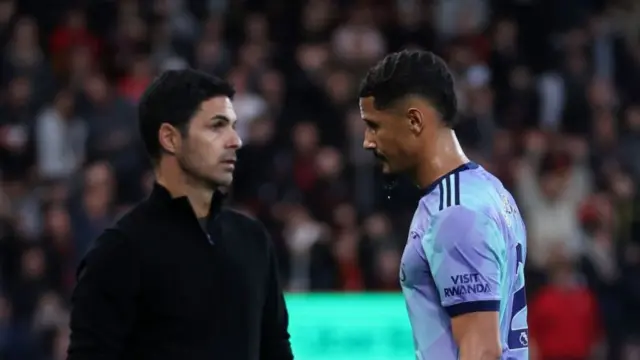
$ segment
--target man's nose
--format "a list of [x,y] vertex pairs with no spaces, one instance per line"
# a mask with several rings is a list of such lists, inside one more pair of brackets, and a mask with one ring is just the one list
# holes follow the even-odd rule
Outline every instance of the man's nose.
[[240,149],[243,145],[242,139],[240,137],[235,128],[227,146],[232,149]]
[[365,137],[364,141],[363,142],[363,148],[367,150],[371,150],[376,148],[375,142],[374,142],[370,140]]

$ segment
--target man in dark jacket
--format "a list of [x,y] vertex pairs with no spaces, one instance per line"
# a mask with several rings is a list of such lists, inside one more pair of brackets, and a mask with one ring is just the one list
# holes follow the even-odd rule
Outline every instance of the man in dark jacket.
[[226,81],[192,70],[164,72],[146,91],[139,106],[140,134],[155,167],[156,183],[152,194],[99,237],[84,258],[78,270],[78,283],[72,297],[71,334],[68,360],[160,360],[164,359],[187,360],[278,360],[293,359],[288,332],[288,316],[278,276],[274,249],[262,225],[249,217],[222,207],[223,189],[231,185],[237,150],[241,147],[241,140],[235,130],[236,116],[231,101],[234,91]]

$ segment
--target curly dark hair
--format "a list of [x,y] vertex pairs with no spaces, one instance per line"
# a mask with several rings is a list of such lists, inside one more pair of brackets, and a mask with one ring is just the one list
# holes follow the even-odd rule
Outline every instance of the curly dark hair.
[[369,70],[361,84],[359,93],[359,97],[374,97],[374,107],[380,110],[388,108],[396,101],[410,95],[416,95],[422,97],[431,102],[432,106],[440,113],[442,121],[449,127],[453,127],[456,121],[457,103],[453,77],[444,60],[431,52],[420,50],[405,50],[389,54]]

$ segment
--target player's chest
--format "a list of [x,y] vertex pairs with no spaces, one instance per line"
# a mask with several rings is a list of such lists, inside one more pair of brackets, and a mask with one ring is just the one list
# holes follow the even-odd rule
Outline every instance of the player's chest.
[[432,285],[433,281],[428,263],[421,244],[421,238],[422,234],[416,231],[410,231],[402,256],[399,272],[399,278],[401,286],[406,289],[412,289]]

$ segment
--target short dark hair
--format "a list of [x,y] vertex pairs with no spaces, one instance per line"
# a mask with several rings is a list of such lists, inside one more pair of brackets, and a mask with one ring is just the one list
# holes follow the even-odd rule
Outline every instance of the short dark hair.
[[195,70],[188,69],[184,70],[169,70],[164,72],[151,83],[142,96],[138,107],[139,131],[143,142],[148,153],[152,160],[159,160],[162,150],[158,138],[158,131],[163,123],[168,123],[181,130],[184,135],[192,117],[198,110],[202,102],[214,97],[223,96],[233,98],[235,91],[230,83],[220,78]]
[[360,98],[373,96],[376,109],[385,109],[394,104],[397,100],[410,95],[417,95],[429,100],[440,114],[444,123],[451,128],[455,125],[457,102],[453,77],[444,60],[431,52],[420,50],[405,50],[389,54],[369,70],[361,84],[359,94]]

